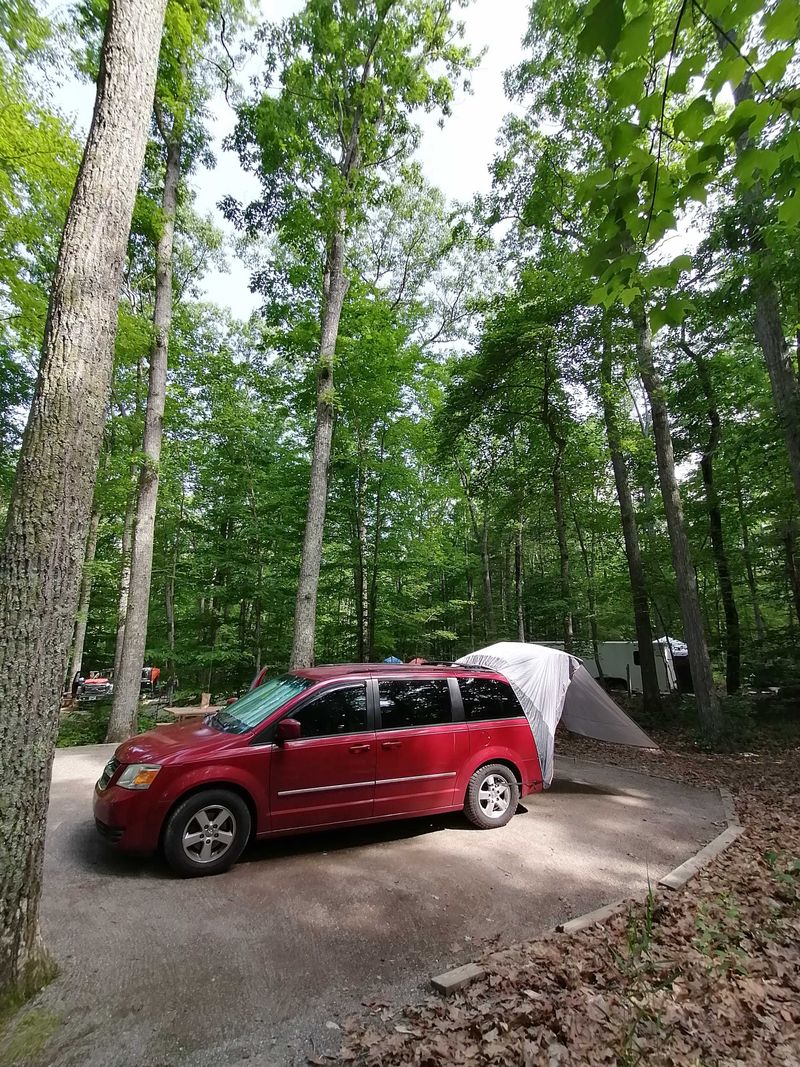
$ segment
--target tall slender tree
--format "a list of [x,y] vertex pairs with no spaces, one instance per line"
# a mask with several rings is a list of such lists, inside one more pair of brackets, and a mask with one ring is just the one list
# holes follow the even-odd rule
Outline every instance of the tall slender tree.
[[279,240],[321,263],[320,282],[316,283],[320,325],[317,351],[316,401],[307,510],[294,623],[293,666],[313,664],[317,601],[335,414],[334,370],[339,325],[347,287],[346,254],[353,228],[384,193],[388,172],[410,156],[419,135],[410,118],[417,109],[448,111],[455,81],[471,63],[468,50],[456,43],[461,33],[451,14],[470,0],[309,0],[301,12],[278,27],[266,28],[263,35],[270,45],[266,82],[278,81],[278,96],[269,91],[242,107],[234,141],[244,165],[260,174],[265,196],[244,211],[232,198],[227,203],[228,213],[255,232],[264,224],[276,226]]
[[113,704],[106,740],[119,742],[135,732],[147,634],[161,453],[166,398],[169,342],[173,308],[173,262],[180,183],[197,158],[206,138],[199,119],[210,88],[200,63],[201,52],[207,46],[211,27],[218,17],[218,9],[175,0],[168,7],[153,111],[160,152],[163,156],[163,178],[154,265],[153,341],[150,348],[148,394],[145,410],[141,465],[132,534],[129,575],[121,653],[114,681]]

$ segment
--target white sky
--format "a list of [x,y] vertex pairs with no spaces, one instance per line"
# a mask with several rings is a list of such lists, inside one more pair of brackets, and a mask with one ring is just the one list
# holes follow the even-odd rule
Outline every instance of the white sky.
[[[511,109],[503,90],[503,72],[522,58],[522,40],[527,24],[528,0],[474,0],[471,6],[459,14],[466,25],[466,39],[475,52],[486,49],[486,54],[471,78],[472,94],[459,92],[453,106],[453,113],[441,130],[433,116],[422,116],[423,138],[417,155],[427,178],[442,189],[449,199],[468,200],[478,191],[486,191],[490,183],[488,168],[496,151],[496,139],[504,114]],[[198,210],[211,215],[227,233],[231,232],[216,206],[221,197],[231,192],[242,201],[258,194],[257,180],[241,171],[236,154],[222,151],[221,142],[233,128],[234,116],[221,94],[213,102],[213,148],[217,162],[214,170],[201,169],[193,178]],[[209,271],[204,284],[205,293],[217,304],[229,307],[234,315],[245,319],[260,304],[260,298],[249,291],[247,270],[230,251],[228,273]],[[75,118],[80,129],[86,132],[94,98],[93,87],[70,82],[57,95],[56,103]],[[300,9],[303,0],[261,0],[265,16],[275,21]],[[241,80],[246,83],[247,71]]]

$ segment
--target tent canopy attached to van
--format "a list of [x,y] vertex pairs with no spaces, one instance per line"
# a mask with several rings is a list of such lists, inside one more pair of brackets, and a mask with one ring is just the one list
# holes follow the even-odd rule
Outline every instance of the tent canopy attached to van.
[[620,709],[577,659],[562,650],[530,643],[514,642],[500,642],[468,654],[457,661],[460,665],[485,667],[496,671],[506,677],[514,690],[529,722],[539,754],[544,785],[549,786],[553,778],[554,738],[557,725],[561,719],[565,727],[575,733],[601,740],[640,747],[654,748],[658,747],[636,723]]

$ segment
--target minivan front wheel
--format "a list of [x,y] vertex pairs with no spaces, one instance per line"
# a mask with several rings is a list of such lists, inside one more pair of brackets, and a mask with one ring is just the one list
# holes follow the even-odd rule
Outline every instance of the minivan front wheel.
[[488,764],[478,769],[472,776],[467,788],[464,809],[467,818],[476,826],[487,829],[506,825],[515,813],[519,800],[519,786],[512,771],[504,764]]
[[180,803],[170,815],[163,837],[163,851],[168,864],[177,874],[188,877],[220,873],[234,864],[244,850],[250,835],[251,819],[247,804],[237,793],[223,789],[209,789],[192,795]]

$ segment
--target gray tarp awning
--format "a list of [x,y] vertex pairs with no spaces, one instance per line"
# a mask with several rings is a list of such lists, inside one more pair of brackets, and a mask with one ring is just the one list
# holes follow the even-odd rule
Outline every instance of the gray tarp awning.
[[544,784],[549,786],[553,775],[554,739],[557,724],[561,720],[566,728],[581,735],[615,743],[652,748],[658,747],[634,721],[619,708],[576,658],[561,650],[531,643],[513,642],[500,642],[462,657],[457,663],[466,666],[479,666],[494,670],[506,677],[517,695],[530,725],[537,746]]

